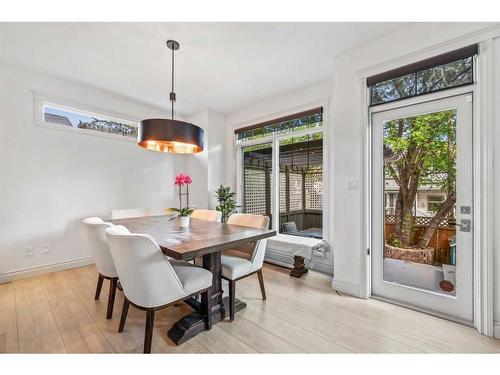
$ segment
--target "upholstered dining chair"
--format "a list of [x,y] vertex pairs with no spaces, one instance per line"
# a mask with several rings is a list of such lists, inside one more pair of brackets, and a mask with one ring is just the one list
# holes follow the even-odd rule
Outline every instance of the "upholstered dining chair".
[[152,216],[158,216],[167,214],[167,208],[137,208],[135,209],[117,209],[111,211],[111,219],[114,220],[119,219],[134,218]]
[[[235,291],[236,281],[251,275],[257,273],[262,296],[265,301],[266,296],[262,270],[266,247],[267,239],[257,241],[254,245],[250,259],[246,259],[238,256],[222,255],[221,259],[222,271],[222,277],[229,282],[229,297],[230,321],[234,320]],[[229,217],[227,223],[242,226],[263,229],[267,229],[269,225],[269,217],[266,216],[240,213],[235,213]]]
[[95,300],[99,299],[104,279],[108,279],[110,283],[108,299],[108,303],[106,316],[107,320],[112,318],[114,302],[116,292],[118,277],[110,251],[108,246],[105,229],[113,226],[113,224],[105,222],[100,217],[90,217],[83,220],[86,227],[88,243],[89,249],[95,262],[98,273],[98,280],[95,295]]
[[192,214],[191,215],[192,218],[210,221],[221,222],[222,216],[222,212],[220,211],[204,209],[197,209],[199,210],[194,210]]
[[[150,353],[152,342],[155,312],[177,302],[200,293],[207,293],[212,284],[212,272],[184,261],[179,261],[167,258],[162,252],[156,241],[150,235],[131,233],[123,226],[117,225],[107,229],[107,236],[110,249],[125,297],[118,331],[123,332],[130,304],[142,310],[146,310],[146,321],[144,347],[144,353]],[[205,298],[208,302],[205,307],[206,320],[205,324],[207,329],[211,329],[211,321],[209,317],[209,311],[211,311],[211,298]]]

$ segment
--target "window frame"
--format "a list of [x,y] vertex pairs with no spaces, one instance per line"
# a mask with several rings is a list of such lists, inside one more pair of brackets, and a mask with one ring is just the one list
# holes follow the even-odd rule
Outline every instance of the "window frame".
[[95,130],[64,126],[45,121],[44,110],[46,106],[64,111],[73,112],[97,118],[121,123],[127,125],[138,127],[140,119],[133,116],[121,114],[89,105],[74,102],[64,99],[47,95],[33,91],[34,111],[34,125],[37,127],[54,130],[84,135],[104,138],[133,143],[137,143],[137,138],[117,134],[102,132]]
[[[426,194],[426,199],[427,211],[431,212],[434,211],[430,209],[430,204],[436,204],[441,205],[445,202],[446,198],[445,194],[442,194],[438,193],[434,194],[430,193],[431,194]],[[434,198],[438,198],[441,200],[439,201],[430,199],[431,197]],[[439,206],[436,208],[439,209]]]
[[[306,106],[277,115],[271,116],[258,122],[271,121],[277,118],[302,112],[305,110],[322,106],[323,112],[322,126],[298,131],[278,134],[271,134],[264,138],[252,140],[238,140],[237,134],[233,133],[234,148],[236,155],[236,199],[240,207],[244,207],[244,186],[243,150],[245,147],[262,144],[272,143],[272,165],[271,188],[271,209],[272,215],[271,228],[279,233],[279,200],[279,153],[280,141],[292,137],[298,137],[318,133],[322,133],[323,141],[323,192],[324,196],[328,196],[329,188],[329,184],[328,180],[329,172],[328,162],[329,158],[328,139],[329,130],[327,126],[329,122],[328,111],[328,99],[318,103]],[[329,214],[330,210],[328,204],[324,203],[322,212],[323,240],[328,241],[330,237],[330,218]],[[234,128],[240,128],[258,121],[250,121]]]

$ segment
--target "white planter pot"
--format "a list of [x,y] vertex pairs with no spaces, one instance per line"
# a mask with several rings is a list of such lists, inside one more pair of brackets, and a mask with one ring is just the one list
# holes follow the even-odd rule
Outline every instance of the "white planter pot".
[[176,222],[177,220],[177,226],[183,228],[188,227],[190,222],[190,216],[178,216]]

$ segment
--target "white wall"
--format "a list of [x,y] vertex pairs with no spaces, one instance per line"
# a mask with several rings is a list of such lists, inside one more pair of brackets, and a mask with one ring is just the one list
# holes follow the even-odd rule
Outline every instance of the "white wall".
[[225,183],[224,170],[225,144],[224,116],[212,110],[205,110],[189,116],[189,121],[201,127],[205,130],[205,147],[203,152],[195,155],[187,160],[186,173],[190,174],[193,179],[193,183],[191,187],[192,194],[192,198],[191,202],[199,208],[206,208],[215,209],[217,202],[216,198],[214,197],[215,191],[220,185]]
[[[145,150],[133,143],[48,129],[34,126],[32,90],[121,114],[128,115],[133,119],[163,115],[162,111],[95,89],[41,74],[0,65],[0,281],[13,277],[19,271],[39,266],[80,259],[88,256],[82,229],[81,219],[93,215],[109,217],[110,210],[120,208],[151,207],[167,207],[177,205],[173,182],[175,174],[185,169],[188,156],[158,153]],[[33,257],[25,257],[26,246],[33,246]],[[45,243],[50,245],[49,254],[41,254],[40,250]]]

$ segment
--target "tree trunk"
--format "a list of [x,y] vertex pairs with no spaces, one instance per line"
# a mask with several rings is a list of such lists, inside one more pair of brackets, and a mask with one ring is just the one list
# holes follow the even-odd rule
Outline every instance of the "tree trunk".
[[420,248],[426,248],[430,240],[438,228],[440,223],[443,221],[454,207],[456,202],[456,193],[452,192],[441,206],[436,214],[432,219],[429,225],[424,232],[418,242],[417,246]]
[[412,239],[414,219],[412,210],[413,206],[414,198],[412,199],[408,196],[404,199],[403,208],[401,215],[402,224],[401,225],[401,232],[400,237],[401,241],[400,246],[404,247],[408,247],[412,244]]
[[408,174],[405,180],[407,180],[407,188],[403,197],[403,209],[401,213],[401,220],[402,220],[400,237],[402,246],[406,247],[410,246],[413,242],[414,216],[413,208],[414,206],[417,193],[420,176],[418,165],[414,166],[412,165],[408,170]]
[[402,199],[402,191],[400,187],[397,197],[395,207],[394,218],[395,216],[392,234],[392,238],[399,238],[401,233],[401,225],[402,219],[401,221],[402,204],[403,200]]

